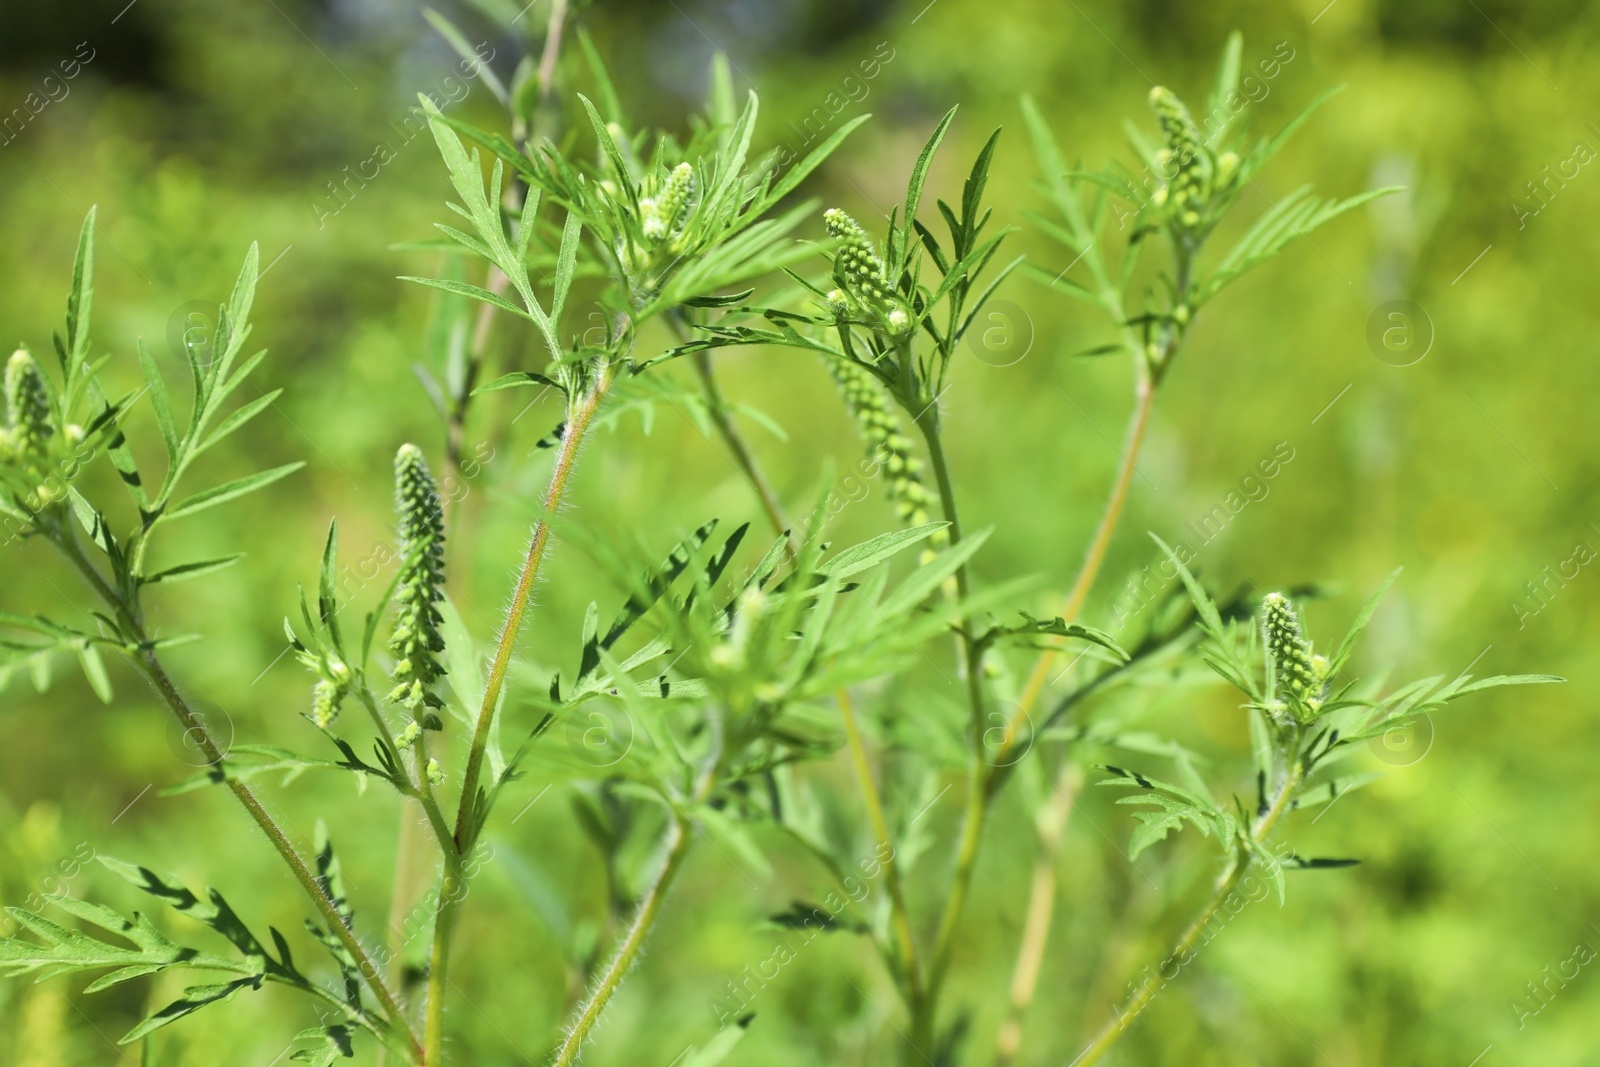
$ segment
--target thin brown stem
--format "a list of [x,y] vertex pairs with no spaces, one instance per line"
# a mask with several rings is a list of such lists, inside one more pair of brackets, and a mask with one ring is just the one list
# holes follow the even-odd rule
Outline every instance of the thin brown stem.
[[922,1000],[922,981],[914,931],[911,922],[887,821],[853,705],[847,690],[840,689],[837,697],[854,766],[883,861],[885,883],[890,896],[893,920],[901,953],[901,965],[908,988],[908,1001],[915,1014]]
[[998,1034],[995,1067],[1008,1067],[1014,1060],[1022,1039],[1024,1018],[1036,994],[1038,979],[1052,924],[1057,881],[1056,864],[1062,839],[1076,796],[1082,785],[1082,772],[1075,764],[1064,758],[1051,798],[1038,814],[1036,827],[1038,851],[1031,883],[1029,902],[1010,990],[1010,1008]]
[[[778,497],[759,462],[737,426],[717,380],[711,354],[706,350],[694,352],[692,359],[712,423],[732,453],[732,460],[752,487],[769,522],[778,536],[788,537],[788,553],[792,557],[796,549],[794,531],[785,515]],[[680,344],[688,343],[690,336],[688,324],[681,310],[675,308],[667,313],[666,320]]]
[[[1123,458],[1104,510],[1083,562],[1062,608],[1061,617],[1068,623],[1075,621],[1103,565],[1111,541],[1126,505],[1137,464],[1146,436],[1157,390],[1155,381],[1147,374],[1140,376],[1136,389],[1135,406],[1128,425],[1122,452]],[[1018,739],[1020,729],[1045,687],[1057,650],[1048,647],[1039,656],[1003,734],[995,761],[997,766],[1006,766],[1006,759]]]
[[[396,1035],[402,1036],[414,1060],[421,1052],[421,1046],[410,1032],[403,1010],[383,979],[380,971],[349,927],[324,888],[286,834],[247,784],[231,776],[225,776],[226,784],[268,838],[312,901],[330,930],[350,954],[360,972],[381,1005]],[[139,658],[141,668],[184,727],[186,739],[196,743],[212,767],[219,767],[224,761],[225,755],[185,699],[153,650],[146,649]],[[141,645],[149,643],[141,636]]]

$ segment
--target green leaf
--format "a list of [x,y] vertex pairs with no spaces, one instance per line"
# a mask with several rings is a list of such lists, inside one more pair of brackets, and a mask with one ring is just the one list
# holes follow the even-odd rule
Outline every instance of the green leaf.
[[625,126],[625,118],[616,89],[587,29],[581,27],[578,31],[578,41],[596,84],[596,92],[608,121]]
[[504,375],[486,384],[476,387],[473,391],[473,395],[482,394],[526,386],[538,386],[556,389],[565,392],[564,387],[546,375],[534,372],[516,371]]
[[177,582],[207,575],[226,568],[244,557],[243,552],[228,556],[178,565],[141,578],[141,584],[148,585]]
[[98,650],[92,644],[84,644],[77,649],[78,657],[84,674],[91,688],[103,703],[110,704],[114,696],[112,688]]
[[907,529],[891,531],[843,550],[818,566],[815,571],[820,575],[844,579],[866,570],[891,557],[904,549],[925,539],[949,524],[942,522],[935,522]]
[[470,297],[533,322],[539,321],[525,309],[486,289],[467,283],[452,280],[400,275],[398,279],[436,288],[457,295]]
[[167,520],[191,514],[221,504],[265,487],[304,467],[305,461],[297,461],[237,479],[195,494],[168,510],[164,515]]
[[32,974],[40,981],[81,971],[116,969],[88,987],[91,993],[143,975],[179,965],[211,969],[244,970],[230,961],[204,954],[171,941],[138,912],[129,920],[102,906],[64,896],[46,896],[49,903],[130,943],[133,948],[99,939],[87,933],[65,927],[22,908],[8,907],[6,911],[22,930],[35,936],[37,941],[19,936],[0,939],[0,975],[11,977]]
[[1220,641],[1224,639],[1224,629],[1220,614],[1215,603],[1210,596],[1196,580],[1173,549],[1158,536],[1152,533],[1151,538],[1174,563],[1201,620],[1202,628],[1213,640]]
[[349,1027],[340,1025],[325,1027],[316,1027],[302,1031],[294,1037],[296,1042],[310,1041],[315,1043],[313,1047],[300,1049],[290,1056],[291,1061],[305,1062],[315,1067],[330,1067],[338,1058],[354,1058],[352,1032]]
[[335,648],[342,650],[337,620],[338,609],[337,582],[337,556],[338,546],[337,519],[333,519],[330,523],[319,573],[318,592],[318,619],[328,630]]
[[431,8],[424,6],[422,14],[428,22],[463,60],[471,64],[485,85],[503,105],[509,104],[510,97],[504,85],[490,67],[482,59],[463,34],[446,18]]
[[[577,255],[581,239],[581,221],[577,213],[569,210],[566,216],[552,287],[549,315],[550,321],[558,325],[565,302],[573,280]],[[524,220],[524,240],[532,228],[532,218]],[[561,353],[555,352],[558,359]]]
[[240,428],[274,403],[277,398],[283,393],[283,389],[277,388],[269,391],[233,411],[195,450],[193,454],[198,455],[208,450]]
[[166,448],[169,461],[175,460],[179,453],[179,442],[168,392],[157,365],[144,342],[141,338],[137,346],[141,369],[159,430]]
[[761,211],[776,204],[795,189],[833,153],[853,131],[871,118],[871,114],[864,114],[853,119],[839,127],[820,145],[799,162],[794,164],[762,201]]
[[681,1058],[669,1067],[717,1067],[724,1062],[743,1038],[754,1018],[754,1014],[747,1014],[736,1021],[734,1025],[725,1027],[701,1048],[691,1050],[686,1058]]
[[148,1017],[118,1040],[118,1044],[129,1044],[139,1040],[152,1032],[211,1004],[225,1002],[240,990],[246,988],[259,989],[264,979],[261,975],[238,978],[224,983],[187,987],[180,998]]
[[916,219],[927,174],[934,156],[955,116],[957,108],[953,106],[943,117],[924,146],[913,168],[904,205],[904,211],[900,226],[890,235],[895,247],[889,251],[888,269],[891,278],[897,277],[904,268],[910,253],[909,235],[912,230],[912,223]]
[[634,178],[606,124],[588,98],[580,93],[579,98],[584,107],[601,148],[612,167],[617,185],[626,195],[626,202],[636,215],[638,211],[637,195]]
[[981,640],[986,643],[1010,637],[1053,636],[1083,640],[1107,649],[1121,662],[1126,663],[1132,658],[1107,632],[1076,623],[1069,624],[1060,616],[1048,620],[1036,618],[1024,611],[1019,611],[1023,623],[995,626],[983,634]]

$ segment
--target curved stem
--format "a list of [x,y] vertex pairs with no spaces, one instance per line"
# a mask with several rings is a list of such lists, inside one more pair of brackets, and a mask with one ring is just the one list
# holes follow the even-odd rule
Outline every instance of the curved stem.
[[666,853],[661,867],[646,893],[617,951],[569,1030],[553,1063],[553,1067],[567,1067],[576,1062],[583,1043],[636,959],[659,913],[665,898],[688,850],[693,835],[691,823],[681,816],[675,816],[668,836]]
[[674,812],[666,841],[663,862],[605,972],[583,1006],[563,1042],[551,1067],[567,1067],[576,1062],[585,1040],[636,959],[659,913],[667,893],[686,855],[693,836],[693,827],[688,812],[706,801],[716,786],[724,754],[723,722],[713,713],[710,722],[710,749],[703,761],[688,802]]
[[841,689],[837,696],[855,770],[858,777],[883,862],[885,881],[890,897],[894,922],[902,956],[901,965],[908,988],[908,998],[913,1014],[918,1012],[922,998],[922,982],[914,931],[912,927],[886,818],[853,705],[846,690]]
[[[224,782],[268,838],[313,903],[330,930],[348,952],[385,1013],[394,1040],[402,1042],[413,1063],[422,1049],[407,1025],[402,1009],[382,978],[378,968],[349,927],[332,900],[281,827],[246,783],[224,773]],[[140,651],[133,659],[184,728],[184,737],[197,745],[211,767],[220,769],[226,756],[166,670],[137,619],[137,611],[114,591],[82,551],[69,527],[64,535],[52,539],[119,618]]]
[[[543,503],[543,513],[536,525],[489,672],[468,755],[453,836],[457,857],[470,854],[477,832],[479,784],[492,725],[522,621],[548,545],[551,519],[559,510],[574,468],[577,453],[615,374],[612,363],[599,365],[589,390],[571,407]],[[466,873],[457,865],[448,865],[442,881],[430,955],[425,1029],[424,1064],[435,1067],[442,1063],[444,1034],[443,1013],[451,941],[467,884]]]
[[[1182,967],[1191,961],[1202,934],[1240,882],[1251,861],[1251,853],[1240,844],[1236,849],[1208,901],[1185,929],[1160,967],[1149,973],[1125,1008],[1112,1018],[1072,1063],[1071,1067],[1086,1067],[1097,1062],[1122,1036],[1170,979],[1160,973],[1170,962]],[[1250,832],[1251,843],[1261,844],[1292,803],[1304,776],[1304,767],[1298,761],[1291,765],[1271,805],[1256,818]]]
[[[413,1062],[422,1048],[409,1030],[403,1010],[383,980],[380,971],[349,927],[321,884],[282,829],[247,784],[230,776],[224,781],[262,830],[312,901],[330,930],[350,954],[358,969],[381,1005],[395,1034],[404,1037]],[[213,767],[221,765],[225,757],[199,717],[195,714],[154,652],[147,649],[142,655],[141,668],[185,728],[185,738],[194,740]]]

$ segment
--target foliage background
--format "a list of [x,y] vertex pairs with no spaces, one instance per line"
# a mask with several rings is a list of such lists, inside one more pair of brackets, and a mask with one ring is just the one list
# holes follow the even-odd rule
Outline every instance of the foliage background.
[[[770,145],[883,45],[893,56],[842,115],[876,114],[813,183],[818,193],[866,218],[888,205],[932,122],[953,102],[963,107],[932,184],[947,197],[990,128],[1008,126],[990,185],[1003,223],[1040,206],[1015,99],[1034,93],[1069,151],[1091,164],[1121,154],[1123,116],[1142,122],[1150,78],[1198,97],[1229,29],[1244,31],[1246,67],[1285,41],[1294,54],[1253,109],[1256,129],[1272,128],[1330,83],[1348,84],[1268,173],[1270,197],[1311,179],[1327,194],[1400,181],[1414,192],[1342,221],[1233,289],[1203,316],[1164,393],[1130,513],[1086,621],[1107,624],[1124,575],[1154,560],[1144,529],[1172,538],[1222,500],[1281,441],[1295,458],[1199,555],[1214,584],[1326,582],[1335,594],[1311,609],[1312,633],[1332,634],[1390,569],[1406,567],[1363,652],[1367,671],[1552,671],[1570,686],[1495,692],[1452,710],[1374,786],[1293,829],[1306,854],[1363,856],[1358,869],[1294,877],[1287,906],[1252,905],[1152,1008],[1118,1053],[1123,1064],[1592,1063],[1600,981],[1587,968],[1540,1006],[1523,987],[1600,937],[1595,691],[1600,616],[1592,566],[1546,588],[1544,608],[1523,588],[1600,541],[1594,430],[1598,180],[1584,168],[1534,217],[1526,185],[1599,140],[1600,17],[1578,0],[1356,0],[1228,3],[728,0],[602,1],[584,15],[636,114],[667,122],[699,97],[714,48],[759,92]],[[95,58],[0,151],[0,322],[38,351],[59,322],[81,215],[100,204],[95,346],[127,363],[141,335],[164,357],[175,310],[222,297],[250,240],[263,247],[255,340],[273,350],[261,380],[288,388],[276,407],[209,460],[219,475],[306,457],[306,472],[186,530],[199,555],[246,548],[249,564],[162,597],[158,625],[206,632],[172,662],[241,739],[301,743],[308,679],[282,652],[280,619],[314,569],[327,517],[336,513],[350,560],[390,540],[389,457],[408,438],[438,454],[440,431],[413,373],[433,295],[393,279],[438,265],[393,244],[428,237],[447,187],[432,144],[418,138],[322,225],[327,182],[370,155],[420,90],[438,87],[455,62],[409,0],[205,4],[195,0],[88,1],[9,9],[0,49],[0,107],[10,112],[85,40]],[[18,677],[0,696],[0,901],[14,905],[64,879],[73,892],[117,890],[73,861],[96,849],[220,885],[244,912],[297,928],[300,904],[233,806],[208,792],[156,800],[184,771],[167,714],[123,671],[110,707],[66,670],[45,696]],[[951,399],[953,463],[969,526],[996,525],[978,572],[1040,572],[1051,589],[1070,581],[1114,467],[1129,378],[1123,364],[1072,357],[1102,340],[1085,310],[1018,277],[1004,291],[1028,354],[1008,367],[968,360]],[[1194,839],[1124,861],[1128,816],[1090,789],[1067,835],[1057,924],[1023,1062],[1066,1062],[1136,968],[1157,957],[1213,861]],[[535,899],[545,883],[599,915],[603,877],[557,789],[499,832],[466,919],[456,1031],[473,1064],[536,1063],[561,1017],[565,980]],[[609,1014],[586,1062],[665,1064],[716,1026],[706,1001],[776,943],[761,921],[822,876],[774,840],[770,879],[700,849],[650,949]],[[760,521],[735,468],[670,402],[650,422],[626,413],[587,450],[569,531],[522,646],[538,658],[571,654],[584,605],[604,584],[583,553],[582,528],[623,528],[658,548],[710,515]],[[736,1063],[874,1063],[894,1014],[891,990],[864,943],[821,939],[763,991]],[[720,356],[729,392],[781,424],[788,444],[748,419],[767,467],[796,511],[860,450],[822,366],[789,353]],[[490,635],[547,459],[524,457],[559,417],[548,403],[483,442],[495,457],[469,485],[464,512],[484,547],[452,592],[472,630]],[[953,992],[974,1007],[972,1049],[987,1054],[1016,944],[1032,855],[1028,812],[1010,795],[995,814]],[[86,999],[63,983],[0,986],[0,1062],[39,1067],[117,1062],[109,1041],[138,1018],[149,983]],[[297,1002],[268,991],[161,1033],[159,1064],[267,1064],[311,1018]],[[1138,715],[1229,763],[1244,750],[1243,724],[1218,686],[1170,697]],[[386,910],[394,821],[388,800],[368,802],[342,842],[357,909],[375,921]],[[1426,358],[1403,368],[1376,359],[1366,338],[1373,309],[1394,297],[1417,301],[1437,332]],[[18,610],[62,601],[70,578],[33,545],[0,556],[0,607]],[[273,791],[301,829],[351,800],[341,776]],[[872,491],[837,519],[841,538],[887,522],[887,504]],[[507,61],[521,46],[471,9],[446,9]],[[530,365],[533,338],[501,329],[493,358],[504,369]],[[946,848],[958,813],[950,794],[931,814]],[[495,123],[488,94],[475,86],[460,112]],[[526,394],[512,392],[482,426],[503,426]],[[1024,233],[1020,243],[1047,263],[1057,251]]]

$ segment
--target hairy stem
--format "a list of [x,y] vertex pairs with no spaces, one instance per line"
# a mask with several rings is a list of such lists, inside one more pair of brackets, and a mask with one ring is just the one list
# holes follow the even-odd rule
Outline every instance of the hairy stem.
[[[492,726],[515,645],[549,541],[551,518],[557,513],[564,498],[581,444],[613,379],[615,367],[609,361],[597,367],[594,380],[584,395],[571,405],[545,497],[542,514],[536,525],[490,668],[463,775],[461,797],[453,835],[458,856],[469,854],[476,837],[479,784]],[[450,946],[466,885],[465,871],[447,867],[441,890],[430,957],[425,1034],[425,1063],[430,1067],[441,1065],[444,1035],[443,1014]]]
[[908,1001],[914,1014],[919,1010],[922,999],[922,981],[915,936],[906,902],[888,825],[853,705],[847,691],[841,689],[837,696],[853,762],[883,861],[885,883],[890,896],[894,923],[901,954],[900,964],[908,990]]
[[692,825],[683,816],[675,816],[668,834],[665,856],[661,867],[646,893],[615,954],[570,1028],[553,1062],[553,1067],[567,1067],[576,1062],[585,1040],[636,959],[658,916],[667,893],[681,866],[693,837]]
[[1038,979],[1051,928],[1057,879],[1055,867],[1065,829],[1077,794],[1082,784],[1082,774],[1077,765],[1064,758],[1051,798],[1037,816],[1038,853],[1031,882],[1030,896],[1010,990],[1010,1007],[998,1034],[995,1067],[1010,1067],[1021,1044],[1023,1020],[1036,994]]
[[[313,903],[329,929],[349,953],[386,1015],[393,1039],[402,1043],[412,1063],[422,1049],[410,1031],[401,1007],[382,978],[381,972],[344,920],[332,900],[281,827],[246,783],[225,774],[225,783],[267,837]],[[171,678],[138,621],[139,611],[115,593],[84,553],[69,528],[54,539],[76,568],[114,611],[140,651],[132,660],[161,696],[184,729],[184,737],[198,746],[211,768],[222,768],[226,755]]]
[[[1170,961],[1181,967],[1191,961],[1196,947],[1207,926],[1239,884],[1252,859],[1251,853],[1241,845],[1236,847],[1228,865],[1218,879],[1212,895],[1180,936],[1160,967],[1151,972],[1139,986],[1126,1007],[1113,1016],[1072,1063],[1071,1067],[1086,1067],[1097,1062],[1120,1039],[1168,981],[1160,972]],[[1285,812],[1290,808],[1304,776],[1304,768],[1297,760],[1290,767],[1271,804],[1255,818],[1250,833],[1251,841],[1256,844],[1263,842]]]
[[629,927],[604,973],[579,1011],[558,1052],[552,1067],[569,1067],[577,1061],[584,1042],[635,961],[659,914],[664,901],[688,851],[694,828],[688,812],[708,799],[716,785],[724,756],[723,723],[714,713],[710,722],[711,747],[703,761],[691,795],[685,805],[674,812],[666,840],[662,864],[639,906]]

